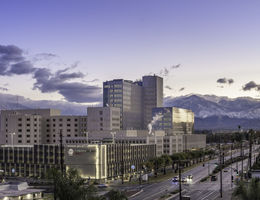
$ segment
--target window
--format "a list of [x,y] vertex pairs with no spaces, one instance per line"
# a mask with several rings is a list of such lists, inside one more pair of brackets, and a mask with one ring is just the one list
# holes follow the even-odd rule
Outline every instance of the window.
[[66,125],[69,127],[72,125],[68,124]]
[[18,140],[18,143],[22,143],[22,140]]
[[27,143],[30,143],[30,140],[27,140]]
[[21,138],[23,136],[19,134],[18,137]]
[[70,132],[72,130],[68,129],[67,128],[67,132]]
[[49,122],[51,120],[48,119],[45,121]]
[[71,121],[70,117],[69,119],[68,117],[67,121]]
[[59,124],[60,127],[62,127],[62,124]]
[[18,121],[22,121],[22,118],[19,118]]
[[17,125],[20,127],[23,125],[20,123]]
[[37,140],[34,140],[34,143],[37,143]]
[[46,137],[50,137],[49,133],[48,135],[47,133]]
[[99,111],[99,114],[102,115],[103,113],[103,111]]
[[27,138],[31,136],[30,135],[26,135]]
[[18,132],[22,132],[22,129],[18,129]]
[[75,119],[75,122],[79,121],[77,120],[79,119]]
[[49,132],[51,130],[47,129],[46,128],[46,132]]
[[64,120],[62,119],[61,117],[59,120],[60,122]]
[[57,121],[55,120],[57,119],[53,119],[53,122]]
[[100,117],[100,121],[103,121],[103,117]]

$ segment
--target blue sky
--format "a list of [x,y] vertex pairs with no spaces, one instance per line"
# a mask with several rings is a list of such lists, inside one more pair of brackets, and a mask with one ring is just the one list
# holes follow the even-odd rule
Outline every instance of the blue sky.
[[[179,96],[191,93],[210,94],[233,97],[246,96],[258,98],[260,88],[259,84],[260,64],[259,56],[260,50],[260,1],[256,0],[247,1],[237,0],[173,0],[169,1],[147,0],[88,0],[63,1],[55,0],[45,1],[25,0],[16,1],[8,0],[1,0],[0,5],[0,43],[4,48],[8,45],[14,45],[23,51],[24,60],[29,61],[34,65],[34,69],[45,68],[50,70],[53,90],[46,90],[47,80],[43,83],[34,77],[35,69],[32,73],[16,74],[7,74],[0,76],[0,88],[7,88],[1,92],[20,95],[34,99],[60,100],[75,101],[68,92],[77,92],[75,83],[83,83],[87,86],[91,86],[91,91],[102,86],[102,81],[118,78],[134,80],[138,79],[145,75],[154,73],[160,75],[161,70],[170,68],[174,65],[180,64],[179,68],[172,69],[164,78],[165,87],[164,92],[166,96]],[[57,71],[70,67],[65,73],[83,73],[84,77],[63,80],[57,83]],[[36,61],[37,55],[43,53],[56,55]],[[219,78],[233,79],[235,83],[216,83]],[[96,101],[98,97],[92,95],[85,103]],[[254,82],[249,89],[244,91],[242,86]],[[84,98],[89,96],[80,94],[78,98]],[[89,88],[85,86],[83,91],[87,92]],[[34,86],[38,80],[38,86]]]

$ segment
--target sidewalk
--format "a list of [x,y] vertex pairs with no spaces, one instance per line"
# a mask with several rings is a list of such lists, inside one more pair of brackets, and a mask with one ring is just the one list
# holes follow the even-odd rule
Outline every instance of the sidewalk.
[[228,190],[230,191],[224,191],[223,194],[223,198],[219,198],[221,197],[216,198],[216,200],[231,200],[232,198],[232,194],[233,190]]

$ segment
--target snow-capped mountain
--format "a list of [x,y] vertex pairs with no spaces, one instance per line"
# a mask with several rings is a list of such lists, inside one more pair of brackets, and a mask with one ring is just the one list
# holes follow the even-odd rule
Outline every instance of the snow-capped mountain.
[[245,129],[251,128],[256,129],[260,129],[260,100],[247,97],[232,98],[215,96],[213,95],[204,95],[193,94],[174,98],[170,97],[166,97],[164,101],[164,106],[172,106],[184,108],[192,110],[195,114],[195,129],[237,129],[237,126],[240,125]]
[[[260,130],[260,100],[247,97],[241,97],[232,99],[227,97],[222,97],[211,95],[207,95],[191,94],[189,95],[183,96],[172,98],[174,97],[166,97],[164,100],[164,106],[173,106],[192,110],[195,114],[195,129],[237,129],[237,126],[240,125],[245,129],[251,128]],[[5,109],[16,109],[39,108],[55,108],[61,110],[62,114],[67,115],[86,115],[87,106],[85,105],[75,103],[71,103],[63,101],[54,101],[46,100],[36,101],[19,96],[7,94],[0,93],[0,110]]]
[[215,95],[197,95],[194,94],[190,95],[173,98],[167,96],[164,101],[165,106],[174,106],[183,108],[190,109],[194,112],[196,117],[201,118],[205,118],[213,116],[224,116],[232,118],[258,119],[260,119],[260,100],[247,97],[242,97],[231,99],[232,98],[213,96]]

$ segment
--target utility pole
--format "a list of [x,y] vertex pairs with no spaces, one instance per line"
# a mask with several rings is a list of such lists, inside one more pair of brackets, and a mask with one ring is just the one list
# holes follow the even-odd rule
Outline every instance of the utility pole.
[[219,143],[219,159],[220,173],[220,198],[222,198],[222,159],[221,144],[221,138],[220,136]]
[[233,144],[231,144],[231,171],[230,169],[231,173],[231,189],[233,185],[233,180],[232,169],[233,171],[232,165],[233,161],[232,156]]
[[178,163],[179,175],[179,200],[182,200],[182,194],[181,193],[182,189],[181,180],[182,182],[181,175],[181,170],[180,159]]
[[60,129],[60,165],[62,176],[64,176],[64,171],[63,156],[63,140],[62,129]]
[[122,144],[124,144],[122,141],[121,146],[121,168],[122,180],[122,184],[124,184],[124,153],[123,155],[124,151],[124,145]]
[[252,163],[252,138],[253,130],[252,129],[248,132],[250,133],[249,138],[249,171],[251,171]]

